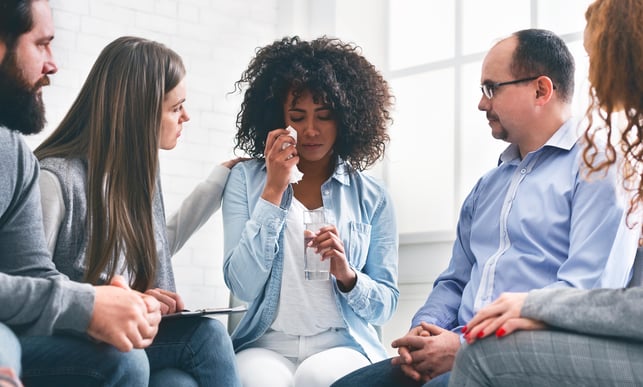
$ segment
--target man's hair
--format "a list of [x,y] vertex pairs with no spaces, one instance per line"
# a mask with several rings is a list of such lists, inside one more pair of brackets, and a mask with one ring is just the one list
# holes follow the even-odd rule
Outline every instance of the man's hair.
[[4,42],[6,47],[9,52],[14,48],[17,41],[20,36],[30,31],[33,27],[32,2],[35,0],[0,0],[0,41]]
[[551,31],[540,29],[524,29],[513,34],[519,42],[514,52],[511,68],[512,75],[518,78],[545,75],[551,79],[561,99],[566,102],[571,102],[574,90],[574,78],[575,66],[573,56],[563,40]]

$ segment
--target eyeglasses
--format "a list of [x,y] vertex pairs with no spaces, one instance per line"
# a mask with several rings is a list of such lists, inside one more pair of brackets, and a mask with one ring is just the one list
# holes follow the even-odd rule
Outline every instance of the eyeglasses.
[[483,94],[489,99],[493,98],[495,90],[502,86],[521,83],[531,81],[536,79],[541,76],[533,76],[535,77],[524,78],[505,82],[487,83],[480,85],[480,88]]

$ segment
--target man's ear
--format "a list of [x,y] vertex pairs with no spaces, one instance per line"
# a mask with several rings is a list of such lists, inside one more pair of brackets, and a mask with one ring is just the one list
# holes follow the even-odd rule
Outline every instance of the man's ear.
[[554,86],[552,81],[549,77],[545,76],[540,76],[537,80],[536,98],[539,105],[543,105],[547,103],[553,97]]

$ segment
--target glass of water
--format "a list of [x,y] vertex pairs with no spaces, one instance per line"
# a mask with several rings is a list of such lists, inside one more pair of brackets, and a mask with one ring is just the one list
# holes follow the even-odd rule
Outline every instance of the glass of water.
[[330,259],[322,260],[321,250],[318,254],[316,248],[308,246],[309,242],[316,236],[321,228],[328,225],[325,217],[324,208],[313,210],[306,210],[303,215],[304,221],[304,274],[306,280],[330,280]]

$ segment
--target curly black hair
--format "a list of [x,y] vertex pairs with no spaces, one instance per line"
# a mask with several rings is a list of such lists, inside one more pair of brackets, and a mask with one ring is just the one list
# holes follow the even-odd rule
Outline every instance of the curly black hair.
[[285,127],[284,104],[290,91],[294,96],[293,105],[304,91],[310,91],[315,100],[327,103],[333,112],[338,128],[337,138],[334,147],[334,153],[357,171],[364,170],[383,157],[388,138],[387,129],[392,120],[389,112],[393,99],[388,84],[374,66],[361,55],[360,47],[324,36],[308,42],[295,36],[283,38],[257,50],[256,55],[235,85],[235,90],[241,91],[246,83],[247,87],[236,124],[238,131],[235,137],[235,149],[239,149],[256,158],[263,158],[268,131]]

